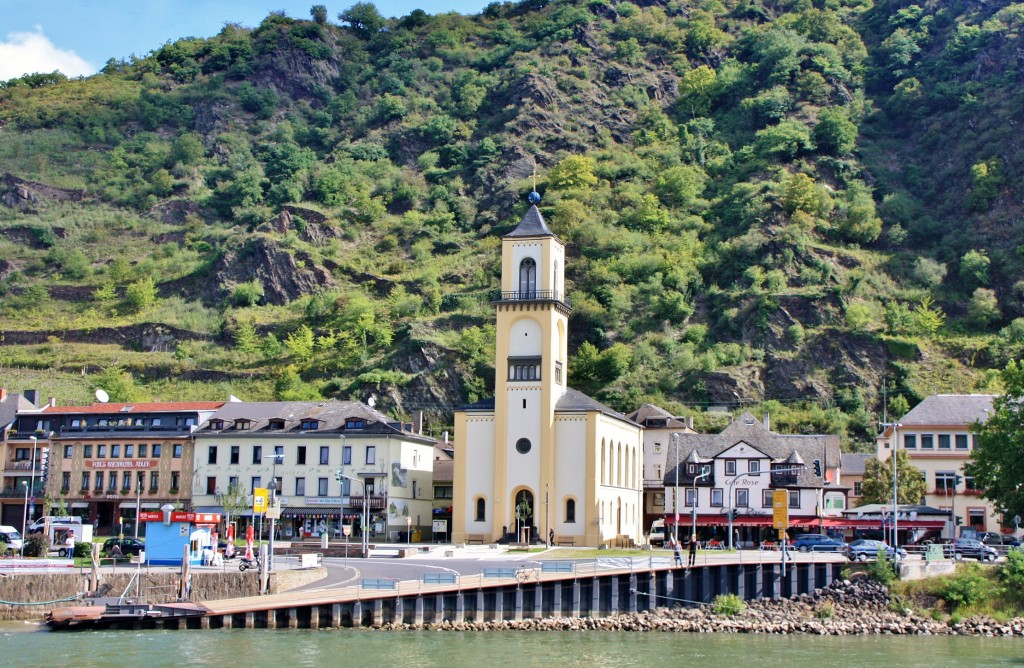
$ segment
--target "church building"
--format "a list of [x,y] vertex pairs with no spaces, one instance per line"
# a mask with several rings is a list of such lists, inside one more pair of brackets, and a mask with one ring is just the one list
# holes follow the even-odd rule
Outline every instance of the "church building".
[[565,246],[548,227],[536,205],[541,198],[536,192],[530,194],[531,207],[517,227],[502,238],[501,291],[494,303],[496,309],[495,396],[455,411],[455,437],[461,448],[454,464],[452,540],[490,542],[505,537],[512,541],[543,540],[553,535],[556,543],[593,546],[639,543],[642,532],[642,471],[641,426],[567,385],[569,301],[564,293]]

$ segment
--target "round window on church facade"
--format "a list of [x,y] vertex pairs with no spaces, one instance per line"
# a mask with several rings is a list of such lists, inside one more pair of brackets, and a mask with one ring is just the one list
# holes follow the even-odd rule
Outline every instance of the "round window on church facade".
[[532,446],[530,440],[525,438],[522,438],[517,441],[516,446],[517,451],[522,454],[526,454],[530,451]]

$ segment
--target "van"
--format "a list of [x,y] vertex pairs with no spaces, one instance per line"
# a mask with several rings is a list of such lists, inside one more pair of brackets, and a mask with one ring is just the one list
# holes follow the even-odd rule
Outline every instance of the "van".
[[93,536],[93,528],[91,524],[61,523],[51,523],[48,529],[48,535],[51,546],[48,552],[55,553],[61,557],[68,557],[72,556],[66,542],[68,534],[73,535],[75,543],[91,543]]
[[653,520],[648,536],[648,541],[651,546],[663,546],[666,538],[665,531],[665,524],[663,519],[659,519],[654,521]]
[[27,534],[38,533],[47,533],[50,526],[57,525],[82,525],[82,518],[77,516],[45,516],[39,518],[30,524],[26,531]]
[[0,552],[8,555],[12,555],[17,552],[21,551],[23,547],[23,540],[21,535],[14,527],[5,525],[0,525]]

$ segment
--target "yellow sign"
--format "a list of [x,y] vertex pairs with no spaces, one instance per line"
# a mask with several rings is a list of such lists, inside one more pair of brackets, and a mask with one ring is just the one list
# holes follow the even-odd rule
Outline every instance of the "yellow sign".
[[265,488],[255,488],[253,496],[253,513],[262,513],[266,511],[268,500],[268,490]]
[[788,499],[789,495],[787,490],[774,490],[773,495],[773,526],[775,529],[784,530],[789,527],[788,508]]

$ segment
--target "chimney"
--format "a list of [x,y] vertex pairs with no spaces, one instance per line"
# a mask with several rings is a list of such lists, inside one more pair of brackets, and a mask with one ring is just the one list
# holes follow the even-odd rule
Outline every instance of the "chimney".
[[443,432],[443,442],[446,446],[448,443],[448,436],[449,432],[446,430],[444,431]]
[[3,401],[5,398],[6,400],[7,392],[6,388],[0,387],[0,401]]
[[58,404],[57,403],[56,397],[49,397],[48,400],[48,406],[50,407],[54,407]]
[[38,390],[24,390],[23,397],[34,406],[38,406],[38,401],[39,395]]
[[422,435],[423,421],[423,411],[415,411],[413,418],[413,431],[415,434]]
[[766,412],[763,416],[763,417],[762,421],[765,428],[770,430],[770,414]]
[[685,418],[685,423],[687,427],[688,428],[692,430],[694,424],[694,420],[692,416]]

